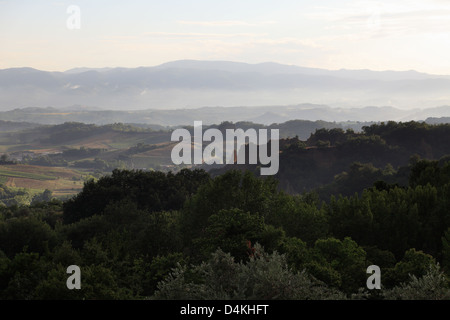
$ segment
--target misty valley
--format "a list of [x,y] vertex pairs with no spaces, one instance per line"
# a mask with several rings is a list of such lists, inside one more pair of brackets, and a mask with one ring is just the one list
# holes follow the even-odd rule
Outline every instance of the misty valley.
[[[449,77],[410,71],[329,70],[270,63],[251,64],[222,61],[179,60],[152,67],[124,68],[75,68],[60,73],[28,68],[0,69],[0,298],[4,300],[172,300],[448,300],[450,296],[450,122]],[[188,313],[210,310],[205,305],[185,307],[176,311]],[[235,309],[244,315],[246,303]]]
[[[393,315],[391,307],[398,307],[402,318],[419,314],[413,307],[435,314],[450,301],[450,109],[450,1],[435,0],[319,1],[73,1],[0,0],[0,301],[3,314],[56,316],[95,317],[92,312],[98,305],[101,318],[105,313],[172,318],[217,318],[257,316],[265,319],[304,318],[311,314],[336,316],[342,306],[345,316]],[[57,301],[62,313],[44,301]],[[354,308],[363,301],[361,314]],[[415,300],[406,305],[399,300]]]

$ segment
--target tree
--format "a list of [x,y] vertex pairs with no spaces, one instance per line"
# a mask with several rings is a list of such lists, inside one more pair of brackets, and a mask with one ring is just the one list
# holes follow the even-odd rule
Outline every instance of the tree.
[[444,267],[444,270],[448,272],[450,271],[450,229],[449,227],[442,238],[443,247],[442,252],[442,263]]
[[225,173],[210,180],[201,186],[198,191],[192,198],[188,199],[185,207],[183,211],[182,224],[186,233],[185,241],[187,242],[194,238],[199,237],[203,228],[205,228],[211,215],[219,213],[220,210],[237,208],[245,212],[256,213],[265,218],[269,216],[272,211],[275,215],[276,209],[272,204],[276,199],[278,194],[276,181],[270,177],[265,179],[257,178],[249,171],[243,172],[236,170],[230,170]]
[[35,217],[31,216],[32,217],[22,217],[9,219],[4,222],[0,222],[0,250],[3,250],[7,256],[12,258],[17,253],[21,252],[25,249],[29,252],[33,252],[42,254],[46,252],[55,245],[57,240],[55,231],[46,223]]
[[165,210],[178,210],[182,208],[186,199],[192,196],[199,186],[209,180],[209,175],[204,170],[196,170],[189,172],[183,170],[177,174],[158,172],[155,171],[151,172],[121,170],[115,169],[111,175],[101,177],[98,181],[91,181],[86,182],[82,191],[73,198],[64,203],[64,223],[72,223],[97,214],[101,215],[109,204],[119,202],[127,199],[136,204],[138,209],[153,212]]
[[52,191],[48,189],[44,189],[46,190],[41,194],[38,194],[34,196],[31,202],[31,204],[33,204],[41,202],[48,202],[52,200]]
[[278,299],[285,300],[291,299],[296,300],[345,299],[344,295],[339,291],[331,289],[305,272],[294,272],[288,266],[284,255],[275,252],[267,254],[259,244],[255,245],[256,253],[247,263],[236,262],[231,255],[218,249],[207,262],[194,266],[190,269],[186,266],[179,266],[162,281],[158,285],[158,289],[152,299],[173,299],[222,300],[229,299],[252,300],[274,300]]
[[360,287],[364,286],[367,277],[366,272],[367,265],[366,260],[366,252],[354,241],[351,238],[347,237],[342,241],[334,238],[322,239],[317,240],[314,247],[314,258],[321,266],[328,266],[340,276],[340,284],[339,289],[347,293],[355,292]]
[[412,248],[405,252],[403,259],[397,263],[393,269],[388,269],[384,277],[383,284],[387,287],[392,287],[400,284],[405,282],[409,279],[411,275],[418,277],[421,277],[425,275],[429,269],[429,266],[436,264],[435,260],[432,256],[425,253],[419,250]]
[[5,153],[1,155],[0,158],[0,164],[8,164],[9,162],[9,155]]
[[312,245],[319,239],[327,236],[329,229],[326,213],[324,208],[320,208],[320,200],[314,199],[314,195],[310,194],[301,196],[293,196],[282,193],[280,193],[272,205],[275,209],[265,219],[266,223],[283,229],[288,237],[295,237],[305,241],[308,245]]
[[292,237],[285,237],[281,242],[278,250],[286,256],[286,260],[290,268],[294,270],[300,271],[304,269],[306,264],[310,261],[311,257],[310,250],[305,242],[298,238]]
[[251,254],[252,244],[258,242],[272,249],[277,248],[279,239],[283,237],[283,232],[265,224],[263,219],[259,214],[255,213],[245,212],[241,209],[233,208],[235,209],[221,210],[216,214],[209,217],[208,223],[202,236],[194,240],[194,246],[201,252],[203,257],[209,257],[217,248],[221,248],[224,252],[229,253],[238,260],[247,260]]
[[7,267],[2,276],[2,282],[6,285],[0,289],[0,295],[2,299],[15,300],[31,300],[37,298],[35,292],[36,288],[39,284],[42,281],[46,278],[49,268],[49,264],[37,253],[32,253],[20,252],[11,259],[7,266]]
[[411,274],[408,281],[404,282],[397,286],[384,292],[383,295],[386,300],[450,300],[450,292],[448,278],[441,272],[438,264],[430,264],[425,274],[420,277]]

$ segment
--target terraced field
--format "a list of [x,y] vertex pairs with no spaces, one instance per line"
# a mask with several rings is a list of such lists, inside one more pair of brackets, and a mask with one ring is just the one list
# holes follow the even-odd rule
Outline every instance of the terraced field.
[[9,187],[24,188],[43,191],[46,189],[52,190],[54,196],[59,197],[66,196],[78,193],[82,188],[84,184],[84,179],[86,173],[77,170],[65,168],[24,165],[0,165],[0,183],[2,183]]
[[[67,123],[62,125],[34,127],[16,131],[12,130],[0,130],[0,155],[6,154],[9,158],[19,164],[8,164],[0,165],[0,184],[15,188],[23,188],[38,191],[48,189],[52,191],[54,196],[64,196],[76,194],[82,189],[85,180],[93,173],[97,175],[109,173],[113,167],[123,167],[131,169],[150,169],[161,166],[171,165],[171,149],[174,143],[170,141],[170,131],[143,131],[139,128],[119,124],[113,125],[97,126],[79,123]],[[66,150],[83,148],[101,151],[91,153],[87,152],[71,153],[65,154]],[[142,150],[129,150],[137,147],[142,144]]]

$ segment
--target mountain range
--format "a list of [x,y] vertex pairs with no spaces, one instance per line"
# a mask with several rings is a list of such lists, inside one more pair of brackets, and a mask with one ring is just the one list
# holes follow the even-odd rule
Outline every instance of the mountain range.
[[76,68],[62,72],[44,71],[31,68],[13,68],[0,70],[0,111],[4,111],[29,107],[51,107],[59,109],[75,105],[89,106],[95,109],[128,111],[150,109],[158,110],[212,107],[292,106],[308,104],[331,106],[344,109],[371,106],[381,107],[392,111],[391,107],[402,109],[420,109],[450,105],[450,75],[434,75],[410,71],[331,70],[303,67],[273,63],[252,64],[226,61],[209,61],[181,60],[150,67],[124,68]]
[[29,107],[0,112],[0,132],[7,122],[12,122],[7,126],[28,126],[35,124],[55,125],[67,122],[79,122],[100,125],[115,123],[124,123],[159,129],[166,127],[193,125],[194,121],[200,120],[206,125],[220,124],[225,121],[234,122],[248,122],[265,125],[280,124],[291,120],[320,121],[337,124],[341,127],[357,130],[369,123],[388,121],[406,122],[411,120],[418,121],[425,121],[432,124],[445,123],[450,123],[450,106],[422,109],[403,110],[391,107],[336,108],[325,105],[305,104],[286,106],[238,107],[207,107],[188,109],[168,109],[164,110],[154,109],[124,111],[116,110],[104,110],[76,105],[65,108],[57,108],[49,107],[43,108]]

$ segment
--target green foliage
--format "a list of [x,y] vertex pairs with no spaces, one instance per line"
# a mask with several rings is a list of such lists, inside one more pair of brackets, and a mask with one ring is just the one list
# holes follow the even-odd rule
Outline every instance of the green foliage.
[[429,269],[429,266],[436,264],[435,260],[432,256],[425,253],[421,251],[417,251],[413,248],[405,252],[403,259],[396,264],[394,268],[390,269],[387,271],[383,282],[386,287],[391,287],[407,281],[411,275],[416,277],[420,277],[424,276]]
[[366,246],[362,248],[365,250],[367,259],[367,264],[370,265],[378,265],[381,269],[385,270],[394,267],[396,263],[396,259],[393,253],[387,250],[382,250],[375,246]]
[[442,259],[442,263],[446,271],[450,271],[450,227],[444,234],[442,238],[442,242],[443,246],[442,253],[443,258]]
[[305,144],[307,143],[300,140],[299,140],[298,136],[293,138],[284,140],[283,148],[293,151],[300,149],[305,149],[307,145]]
[[13,257],[24,250],[31,252],[42,254],[45,253],[55,245],[56,241],[56,233],[46,223],[34,217],[16,217],[0,223],[0,249],[9,257]]
[[162,281],[169,275],[171,271],[178,266],[182,266],[186,265],[185,258],[182,253],[171,253],[165,256],[158,256],[154,257],[143,279],[144,294],[148,296],[152,295],[156,291],[158,283]]
[[310,255],[310,250],[305,242],[300,239],[293,237],[285,237],[279,246],[280,250],[279,251],[285,254],[286,258],[286,262],[288,263],[289,267],[295,270],[300,271],[304,269],[305,264],[309,262],[311,258]]
[[51,259],[54,264],[64,266],[77,265],[81,264],[83,260],[79,251],[73,248],[69,241],[65,240],[64,242],[54,248],[54,249],[51,253]]
[[271,300],[279,299],[284,300],[292,299],[297,300],[344,299],[344,295],[336,290],[330,289],[304,272],[293,272],[287,265],[285,256],[275,252],[271,254],[266,253],[260,245],[255,245],[255,256],[245,263],[241,262],[235,262],[232,256],[218,249],[207,262],[194,266],[190,270],[185,266],[179,266],[163,281],[159,283],[154,299],[195,299],[199,300],[230,299]]
[[152,257],[160,255],[164,255],[182,250],[182,238],[179,221],[180,221],[180,215],[178,211],[172,211],[168,212],[164,211],[143,215],[131,229],[130,227],[130,245],[128,249],[129,252],[141,252]]
[[93,180],[86,182],[82,192],[70,200],[64,203],[64,219],[65,223],[71,223],[96,214],[102,214],[107,205],[127,199],[137,204],[138,209],[143,209],[151,211],[170,210],[177,210],[183,207],[184,202],[203,182],[207,181],[208,177],[204,171],[198,170],[192,171],[184,170],[175,174],[170,173],[118,170],[113,170],[112,175],[102,177],[95,182]]
[[[415,154],[419,157],[430,159],[438,159],[450,153],[450,146],[448,142],[450,138],[450,125],[429,125],[425,123],[413,122],[402,123],[390,122],[364,127],[364,131],[359,133],[348,130],[345,132],[340,129],[319,129],[306,141],[308,148],[291,148],[289,141],[280,144],[280,169],[277,176],[283,189],[293,193],[309,192],[317,188],[327,186],[321,195],[323,200],[328,201],[331,194],[349,196],[356,192],[362,192],[363,188],[368,188],[378,179],[385,180],[388,184],[397,183],[401,186],[408,185],[409,168],[408,163],[411,156]],[[371,164],[379,172],[353,172],[355,180],[348,174],[353,163]],[[327,146],[329,141],[330,148],[317,148],[318,143]],[[389,173],[385,168],[389,165],[394,170]],[[336,175],[342,175],[340,181],[335,181]],[[445,177],[438,177],[437,182],[449,178]]]
[[[316,129],[314,133],[310,135],[310,136],[307,141],[308,145],[312,146],[316,145],[318,141],[329,141],[331,145],[335,146],[336,144],[344,142],[348,139],[347,133],[343,129],[339,128],[319,128],[321,129]],[[348,135],[352,137],[353,134]]]
[[252,214],[235,208],[236,209],[222,210],[217,213],[209,216],[208,223],[202,236],[194,240],[194,245],[198,250],[203,258],[206,258],[219,247],[225,252],[229,253],[238,260],[246,260],[252,253],[252,243],[258,242],[272,249],[277,248],[278,240],[283,237],[283,232],[270,227],[265,224],[263,218],[257,213]]
[[387,189],[391,187],[386,181],[394,181],[396,177],[396,172],[390,164],[387,164],[385,168],[376,168],[372,163],[362,163],[356,162],[351,164],[349,170],[343,172],[336,175],[332,183],[319,188],[318,191],[322,199],[329,199],[333,195],[353,196],[356,193],[361,194],[363,190],[370,188],[373,184],[379,189]]
[[[339,289],[347,293],[355,292],[360,287],[364,286],[366,278],[367,278],[365,272],[367,267],[366,258],[366,252],[354,241],[347,237],[342,241],[332,238],[320,240],[317,240],[314,247],[314,258],[323,268],[327,268],[335,271],[335,275],[339,275]],[[313,275],[320,279],[319,275],[312,272]]]
[[430,264],[426,272],[423,276],[419,277],[415,275],[411,275],[409,281],[403,283],[383,293],[384,298],[388,300],[450,300],[450,295],[449,282],[447,278],[440,270],[439,265]]
[[271,205],[276,199],[278,193],[277,188],[276,181],[270,178],[264,179],[257,179],[250,171],[243,172],[235,170],[230,170],[224,174],[216,177],[202,185],[197,192],[192,198],[188,199],[184,211],[182,224],[187,227],[188,234],[189,238],[198,238],[201,234],[201,230],[206,227],[209,217],[220,212],[220,210],[237,208],[245,212],[255,213],[259,214],[262,218],[268,217],[275,208]]
[[97,156],[103,152],[107,150],[106,149],[94,148],[86,148],[82,146],[79,149],[75,148],[70,148],[62,152],[62,156],[65,158],[81,158]]
[[49,200],[48,192],[41,194],[37,194],[29,190],[21,188],[12,188],[4,186],[0,184],[0,207],[5,206],[9,207],[12,206],[27,206],[31,204],[37,200],[41,198],[45,198]]
[[310,245],[314,244],[316,240],[327,236],[329,228],[326,213],[324,208],[319,208],[320,204],[319,202],[313,199],[313,195],[295,196],[291,196],[281,193],[279,193],[273,206],[277,209],[267,216],[266,221],[267,223],[283,229],[288,237],[296,237],[301,239]]
[[409,179],[409,183],[411,187],[422,186],[429,184],[433,186],[443,186],[449,183],[450,179],[450,161],[442,163],[436,160],[432,161],[428,160],[419,160],[412,166],[410,175]]
[[34,292],[36,288],[43,279],[44,281],[49,266],[42,257],[40,257],[38,253],[30,253],[22,252],[15,255],[13,259],[8,264],[6,269],[0,277],[2,280],[2,291],[0,295],[2,299],[15,300],[25,300],[36,299]]
[[414,187],[402,188],[398,187],[386,188],[376,188],[366,189],[361,196],[332,198],[327,208],[330,230],[333,235],[339,238],[349,236],[362,245],[369,246],[375,245],[382,249],[392,251],[398,259],[408,248],[416,248],[424,250],[436,256],[442,249],[441,239],[450,221],[447,209],[444,204],[448,202],[447,197],[447,187],[438,189],[428,184],[424,186],[420,185]]
[[52,191],[48,189],[46,189],[42,194],[38,194],[34,196],[31,202],[31,204],[33,204],[41,202],[50,202],[52,199]]
[[151,130],[132,126],[121,123],[117,123],[100,126],[93,124],[87,124],[76,122],[67,122],[59,125],[39,127],[37,131],[46,133],[49,137],[42,139],[42,143],[57,144],[80,139],[100,134],[115,132],[122,132],[126,133],[139,132],[151,132]]
[[[213,176],[201,170],[184,170],[174,173],[116,170],[109,175],[87,182],[82,191],[72,199],[62,202],[51,198],[51,192],[36,196],[31,204],[0,206],[0,299],[326,299],[415,299],[428,296],[438,299],[449,299],[447,279],[450,253],[450,191],[449,158],[432,161],[413,157],[407,167],[395,169],[391,166],[380,167],[367,163],[354,163],[346,173],[337,177],[336,189],[325,202],[320,191],[294,195],[284,192],[276,179],[256,177],[251,171],[231,171]],[[352,131],[318,132],[332,142],[327,151],[312,148],[313,152],[327,152],[331,155],[349,143],[364,149],[365,143],[382,145],[403,129],[390,124],[385,129],[392,130],[392,135],[379,133],[375,126],[367,139]],[[369,292],[365,290],[368,266],[373,264],[382,267],[382,290]],[[73,264],[80,266],[82,271],[82,289],[70,291],[66,287],[66,267]],[[299,157],[310,149],[293,147],[288,152],[298,152]],[[444,274],[428,267],[442,263]],[[406,127],[410,130],[433,130],[424,126]],[[345,186],[361,187],[361,192],[352,193]],[[11,190],[1,187],[0,194],[8,196]]]

